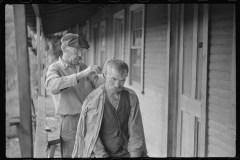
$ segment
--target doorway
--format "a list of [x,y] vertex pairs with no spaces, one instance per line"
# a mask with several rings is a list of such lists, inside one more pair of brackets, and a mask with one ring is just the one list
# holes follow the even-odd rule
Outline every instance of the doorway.
[[178,97],[178,113],[177,136],[177,156],[182,157],[199,157],[204,149],[205,151],[205,146],[201,146],[201,141],[205,141],[205,136],[202,132],[202,127],[205,131],[205,122],[206,117],[203,112],[205,105],[203,105],[202,95],[204,95],[202,86],[206,84],[202,84],[204,78],[203,73],[203,65],[206,65],[203,56],[204,55],[203,50],[205,43],[203,43],[204,35],[204,4],[186,4],[181,6],[181,14],[180,37],[180,46],[179,69],[179,74]]

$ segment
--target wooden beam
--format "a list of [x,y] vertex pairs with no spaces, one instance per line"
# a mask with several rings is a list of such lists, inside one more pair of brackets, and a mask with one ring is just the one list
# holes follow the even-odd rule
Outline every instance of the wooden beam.
[[15,4],[13,5],[14,13],[14,17],[16,41],[17,60],[18,78],[19,95],[20,109],[20,138],[19,140],[20,144],[21,154],[23,158],[28,158],[33,157],[33,146],[32,125],[32,121],[31,102],[30,81],[29,60],[27,41],[26,15],[25,14],[25,5],[21,4]]
[[49,22],[51,23],[52,21],[56,21],[61,23],[62,19],[63,20],[67,21],[66,20],[76,19],[76,21],[82,21],[82,19],[86,19],[86,17],[89,17],[90,20],[89,13],[81,13],[83,14],[77,13],[71,13],[69,14],[59,14],[54,16],[50,16],[42,17],[43,19],[42,18],[43,23],[49,23]]
[[208,62],[209,55],[208,50],[208,40],[209,22],[209,6],[208,4],[204,4],[203,9],[203,55],[202,78],[202,96],[201,119],[201,127],[200,140],[201,138],[200,145],[200,152],[199,156],[201,157],[205,157],[206,155],[207,149],[206,151],[207,138],[206,133],[207,135],[207,119],[208,111],[207,107],[208,95]]
[[32,4],[34,11],[37,17],[40,17],[40,13],[39,6],[38,4]]
[[40,43],[40,17],[36,17],[37,19],[37,57],[38,63],[37,63],[38,79],[38,96],[41,96],[41,58]]
[[[48,10],[47,11],[45,6],[42,11],[42,16],[47,16],[45,17],[52,16],[58,13],[65,14],[66,14],[70,12],[88,12],[93,9],[94,10],[96,10],[98,5],[98,4],[85,5],[81,4],[80,5],[75,4],[70,6],[70,5],[60,8],[62,7],[57,6],[57,8],[52,7]],[[83,13],[78,13],[81,14]]]

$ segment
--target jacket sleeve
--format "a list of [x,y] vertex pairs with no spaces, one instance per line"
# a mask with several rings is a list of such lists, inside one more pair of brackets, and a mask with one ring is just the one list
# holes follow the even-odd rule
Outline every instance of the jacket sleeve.
[[56,65],[50,65],[46,74],[46,78],[47,77],[44,85],[46,89],[50,91],[53,94],[57,94],[69,88],[70,87],[74,86],[78,83],[77,82],[76,74],[74,74],[67,76],[61,76],[59,73],[58,69]]
[[109,157],[108,153],[106,152],[103,144],[99,136],[98,137],[92,152],[91,157],[100,158],[104,158]]
[[128,123],[129,131],[129,137],[128,150],[130,154],[130,157],[141,157],[145,147],[145,139],[144,135],[142,119],[139,105],[139,101],[137,95],[133,94],[135,95],[130,95],[130,103],[131,107],[129,119]]

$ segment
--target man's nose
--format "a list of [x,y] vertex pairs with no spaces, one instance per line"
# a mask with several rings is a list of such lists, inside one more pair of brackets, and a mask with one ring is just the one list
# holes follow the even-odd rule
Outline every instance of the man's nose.
[[119,89],[120,88],[121,88],[120,82],[116,81],[115,83],[115,87]]

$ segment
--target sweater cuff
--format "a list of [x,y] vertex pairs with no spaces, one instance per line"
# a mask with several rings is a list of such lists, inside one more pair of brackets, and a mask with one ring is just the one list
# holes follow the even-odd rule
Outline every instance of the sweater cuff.
[[143,152],[132,151],[134,152],[130,152],[130,157],[141,157],[142,153]]

